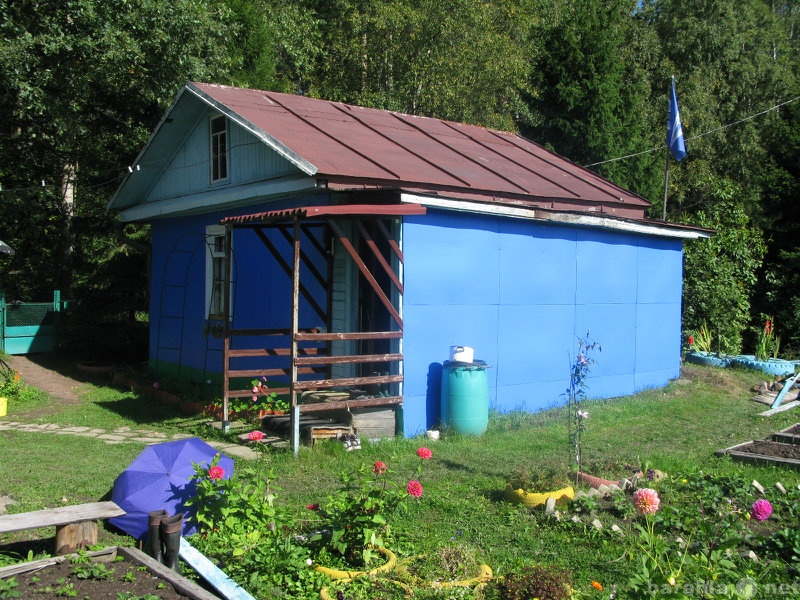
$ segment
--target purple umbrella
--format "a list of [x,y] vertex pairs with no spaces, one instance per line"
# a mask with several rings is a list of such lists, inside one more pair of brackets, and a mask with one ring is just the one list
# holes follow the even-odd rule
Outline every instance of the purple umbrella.
[[[208,466],[219,452],[200,438],[194,437],[147,446],[115,480],[112,493],[112,500],[127,512],[125,516],[111,518],[110,522],[136,539],[142,539],[148,531],[148,512],[166,508],[170,516],[179,512],[185,512],[183,535],[191,535],[195,530],[195,525],[184,503],[196,493],[196,485],[188,480],[195,474],[193,463]],[[232,477],[234,465],[232,459],[221,454],[218,464],[225,470],[224,479]]]

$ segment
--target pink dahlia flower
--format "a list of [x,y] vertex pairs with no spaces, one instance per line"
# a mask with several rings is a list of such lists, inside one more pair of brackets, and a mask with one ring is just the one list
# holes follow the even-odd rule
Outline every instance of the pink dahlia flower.
[[633,495],[633,504],[638,513],[642,515],[654,515],[658,510],[660,502],[659,496],[655,490],[648,488],[642,488],[636,490]]
[[751,517],[759,521],[763,521],[770,517],[773,511],[773,507],[769,501],[765,499],[758,499],[752,506],[751,513]]
[[257,430],[254,430],[249,433],[248,437],[250,441],[259,441],[263,439],[264,435],[261,431]]
[[423,489],[421,483],[415,480],[411,480],[407,485],[407,490],[408,494],[416,498],[422,497]]
[[225,475],[225,470],[221,466],[217,465],[212,467],[208,471],[208,477],[213,480],[218,479],[222,479]]
[[425,447],[421,447],[417,450],[417,454],[421,459],[426,460],[428,460],[432,458],[432,451],[429,449]]

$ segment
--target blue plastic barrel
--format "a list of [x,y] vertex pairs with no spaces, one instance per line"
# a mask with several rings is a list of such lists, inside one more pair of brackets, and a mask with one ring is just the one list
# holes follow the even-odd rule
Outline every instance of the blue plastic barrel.
[[444,361],[443,366],[441,388],[441,413],[442,423],[459,433],[469,435],[481,435],[486,431],[488,424],[488,385],[485,361],[476,361],[469,363]]

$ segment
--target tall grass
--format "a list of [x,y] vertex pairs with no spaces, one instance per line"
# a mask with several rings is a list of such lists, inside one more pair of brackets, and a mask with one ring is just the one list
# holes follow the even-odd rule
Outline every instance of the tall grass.
[[[400,553],[457,541],[479,548],[488,562],[501,574],[523,563],[546,563],[568,568],[581,581],[622,579],[625,571],[624,541],[596,533],[588,524],[583,535],[502,500],[502,491],[514,470],[559,471],[567,475],[569,452],[566,417],[562,408],[539,413],[491,415],[488,431],[481,437],[460,436],[446,430],[439,441],[399,438],[374,442],[363,440],[361,451],[349,452],[333,440],[303,447],[296,458],[288,450],[266,449],[255,462],[234,459],[238,469],[247,463],[272,479],[277,487],[277,502],[291,508],[299,520],[309,518],[305,505],[321,502],[339,485],[339,471],[383,460],[398,477],[412,476],[419,462],[414,451],[422,444],[432,449],[434,458],[426,462],[420,479],[425,491],[420,501],[404,503],[408,510],[397,513],[393,525],[396,536],[393,544]],[[759,374],[692,366],[684,370],[684,378],[662,389],[646,391],[630,397],[585,402],[582,408],[590,414],[582,440],[585,471],[613,479],[628,475],[632,468],[646,463],[672,475],[700,470],[741,474],[769,486],[781,481],[786,487],[799,485],[800,475],[794,470],[737,464],[714,456],[715,450],[762,437],[800,421],[800,415],[793,410],[766,417],[757,415],[767,407],[750,401]],[[12,511],[58,505],[65,496],[70,503],[108,498],[114,479],[142,448],[135,444],[107,445],[95,439],[6,431],[0,433],[3,458],[0,462],[0,496],[8,495],[20,504],[11,507]],[[82,404],[47,415],[52,422],[74,425],[92,423],[102,427],[156,428],[166,432],[190,431],[210,438],[221,435],[132,394],[98,385],[87,385],[81,390]],[[125,544],[125,537],[106,525],[106,539]]]

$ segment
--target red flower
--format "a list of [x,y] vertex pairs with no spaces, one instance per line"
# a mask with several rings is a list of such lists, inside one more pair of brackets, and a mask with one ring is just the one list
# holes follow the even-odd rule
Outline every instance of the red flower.
[[305,508],[309,510],[316,511],[318,511],[320,507],[321,506],[317,503],[313,503],[312,504],[308,504]]
[[770,320],[768,319],[767,319],[765,327],[765,332],[768,336],[771,332],[772,325]]
[[218,479],[222,479],[225,475],[225,470],[221,466],[217,465],[212,467],[208,471],[208,477],[213,480]]
[[691,345],[689,346],[694,345],[694,338],[691,334],[688,338],[688,344]]
[[429,460],[431,457],[432,459],[432,454],[431,450],[425,447],[421,447],[417,450],[417,454],[421,459],[425,460]]
[[249,440],[254,441],[259,441],[263,439],[264,435],[260,430],[255,430],[250,432],[248,436]]
[[380,461],[376,461],[374,464],[373,468],[373,472],[380,475],[381,474],[385,473],[387,469],[387,465],[384,462]]
[[407,490],[408,494],[416,498],[422,497],[423,489],[422,485],[417,480],[411,480],[407,485]]

